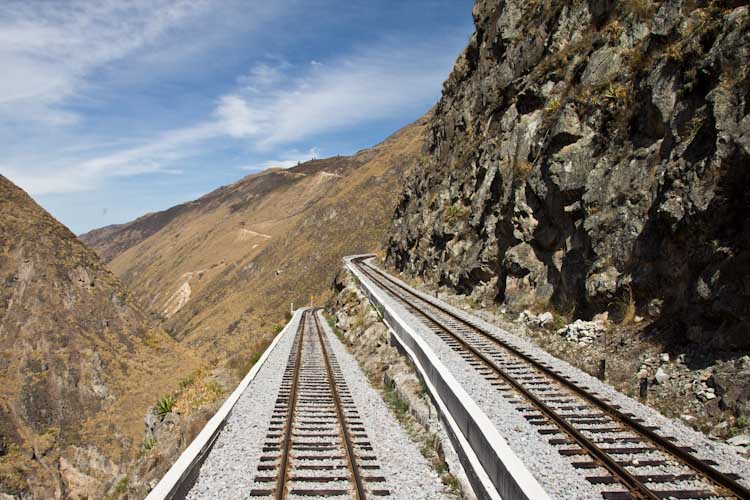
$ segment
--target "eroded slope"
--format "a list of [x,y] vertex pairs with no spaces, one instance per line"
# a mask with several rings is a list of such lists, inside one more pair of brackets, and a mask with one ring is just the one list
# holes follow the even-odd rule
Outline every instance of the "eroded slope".
[[175,388],[177,380],[196,366],[196,360],[159,327],[153,324],[96,255],[22,191],[0,175],[0,351],[0,491],[13,493],[30,492],[36,499],[69,496],[101,497],[115,483],[141,448],[144,412],[161,393]]
[[336,157],[308,162],[287,170],[275,169],[251,176],[170,211],[148,215],[129,224],[107,228],[83,236],[100,254],[112,257],[109,265],[134,291],[149,311],[163,319],[168,330],[211,359],[218,361],[253,351],[268,337],[272,324],[280,322],[290,302],[307,303],[313,294],[318,302],[324,300],[343,254],[378,250],[395,207],[402,172],[420,158],[425,118],[392,135],[381,144],[350,157]]

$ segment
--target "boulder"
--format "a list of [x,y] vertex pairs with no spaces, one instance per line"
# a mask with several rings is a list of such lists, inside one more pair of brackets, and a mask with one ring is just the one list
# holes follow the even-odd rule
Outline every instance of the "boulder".
[[721,399],[723,407],[742,413],[750,413],[750,370],[738,370],[730,368],[713,373],[707,381],[709,388]]
[[605,331],[605,327],[599,322],[587,321],[579,319],[572,323],[567,325],[564,327],[557,330],[557,334],[569,340],[583,344],[591,344],[599,335]]
[[537,318],[539,326],[543,327],[547,327],[552,325],[554,322],[554,317],[552,313],[547,311],[539,315],[538,316]]
[[519,315],[517,321],[520,323],[531,326],[545,328],[552,325],[554,322],[554,318],[553,314],[549,312],[545,312],[538,315],[533,314],[530,310],[523,310]]
[[661,367],[659,367],[656,372],[654,378],[655,382],[662,385],[668,381],[670,377],[668,373]]

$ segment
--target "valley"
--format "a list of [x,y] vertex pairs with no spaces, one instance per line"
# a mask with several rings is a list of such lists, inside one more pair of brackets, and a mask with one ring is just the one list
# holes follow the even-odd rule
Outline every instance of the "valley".
[[[569,1],[475,0],[471,12],[473,32],[429,111],[372,146],[350,155],[276,162],[188,202],[75,235],[9,176],[0,177],[0,497],[133,499],[266,497],[517,498],[593,499],[648,498],[746,498],[750,468],[750,175],[750,7],[742,1],[639,0]],[[161,137],[169,146],[195,134],[200,142],[158,155],[181,159],[218,137],[246,141],[271,156],[273,134],[264,139],[256,129],[273,122],[253,98],[282,84],[268,64],[237,80],[250,82],[232,98],[255,104],[216,129],[223,107],[205,124]],[[310,74],[290,95],[301,95],[327,67],[312,58]],[[183,175],[146,161],[131,176]],[[372,100],[384,99],[380,88],[363,86]],[[316,107],[291,112],[301,120]],[[200,175],[211,177],[213,165],[205,164]]]

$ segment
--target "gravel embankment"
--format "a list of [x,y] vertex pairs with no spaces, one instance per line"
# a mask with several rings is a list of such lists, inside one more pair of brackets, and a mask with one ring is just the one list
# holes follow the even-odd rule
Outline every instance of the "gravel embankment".
[[[599,491],[618,489],[611,486],[605,488],[590,485],[570,464],[522,415],[467,363],[417,319],[396,302],[388,297],[386,301],[387,307],[393,308],[404,318],[413,318],[410,323],[487,415],[512,448],[542,485],[554,498],[568,499],[601,498]],[[713,442],[679,422],[666,418],[654,410],[620,393],[605,383],[550,355],[529,342],[492,325],[480,320],[457,308],[441,302],[447,308],[461,317],[478,321],[489,331],[499,338],[551,365],[554,369],[588,387],[597,395],[610,399],[612,403],[621,405],[624,412],[630,412],[646,420],[647,425],[658,426],[662,435],[674,436],[681,445],[690,446],[697,450],[697,456],[717,461],[722,471],[735,473],[744,478],[750,478],[750,462],[741,458],[728,446]],[[434,298],[415,290],[419,295]],[[742,482],[748,486],[748,480]]]
[[382,471],[382,475],[386,477],[391,494],[389,498],[411,500],[446,498],[447,494],[437,474],[430,466],[387,407],[378,393],[371,385],[360,369],[356,360],[333,333],[321,314],[321,324],[327,334],[334,354],[345,377],[349,388],[373,447]]
[[283,375],[293,343],[298,323],[296,319],[270,354],[254,379],[237,402],[213,448],[203,464],[195,484],[186,497],[190,499],[244,498],[248,496],[256,472],[269,423]]
[[[195,484],[187,496],[189,500],[216,498],[249,498],[270,419],[296,331],[296,323],[280,341],[256,377],[238,401],[214,447],[204,463]],[[440,479],[390,412],[376,390],[372,388],[353,357],[332,332],[321,315],[321,322],[356,405],[381,470],[377,473],[387,478],[386,487],[394,500],[425,500],[447,497]]]

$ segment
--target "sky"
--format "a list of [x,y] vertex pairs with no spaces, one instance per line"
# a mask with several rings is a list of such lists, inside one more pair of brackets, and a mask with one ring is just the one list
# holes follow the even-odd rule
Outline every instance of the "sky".
[[425,113],[439,98],[443,82],[472,34],[471,0],[85,0],[4,0],[0,16],[0,142],[0,173],[30,193],[35,200],[76,233],[127,220],[192,199],[267,167],[288,167],[305,160],[352,153],[375,144]]

